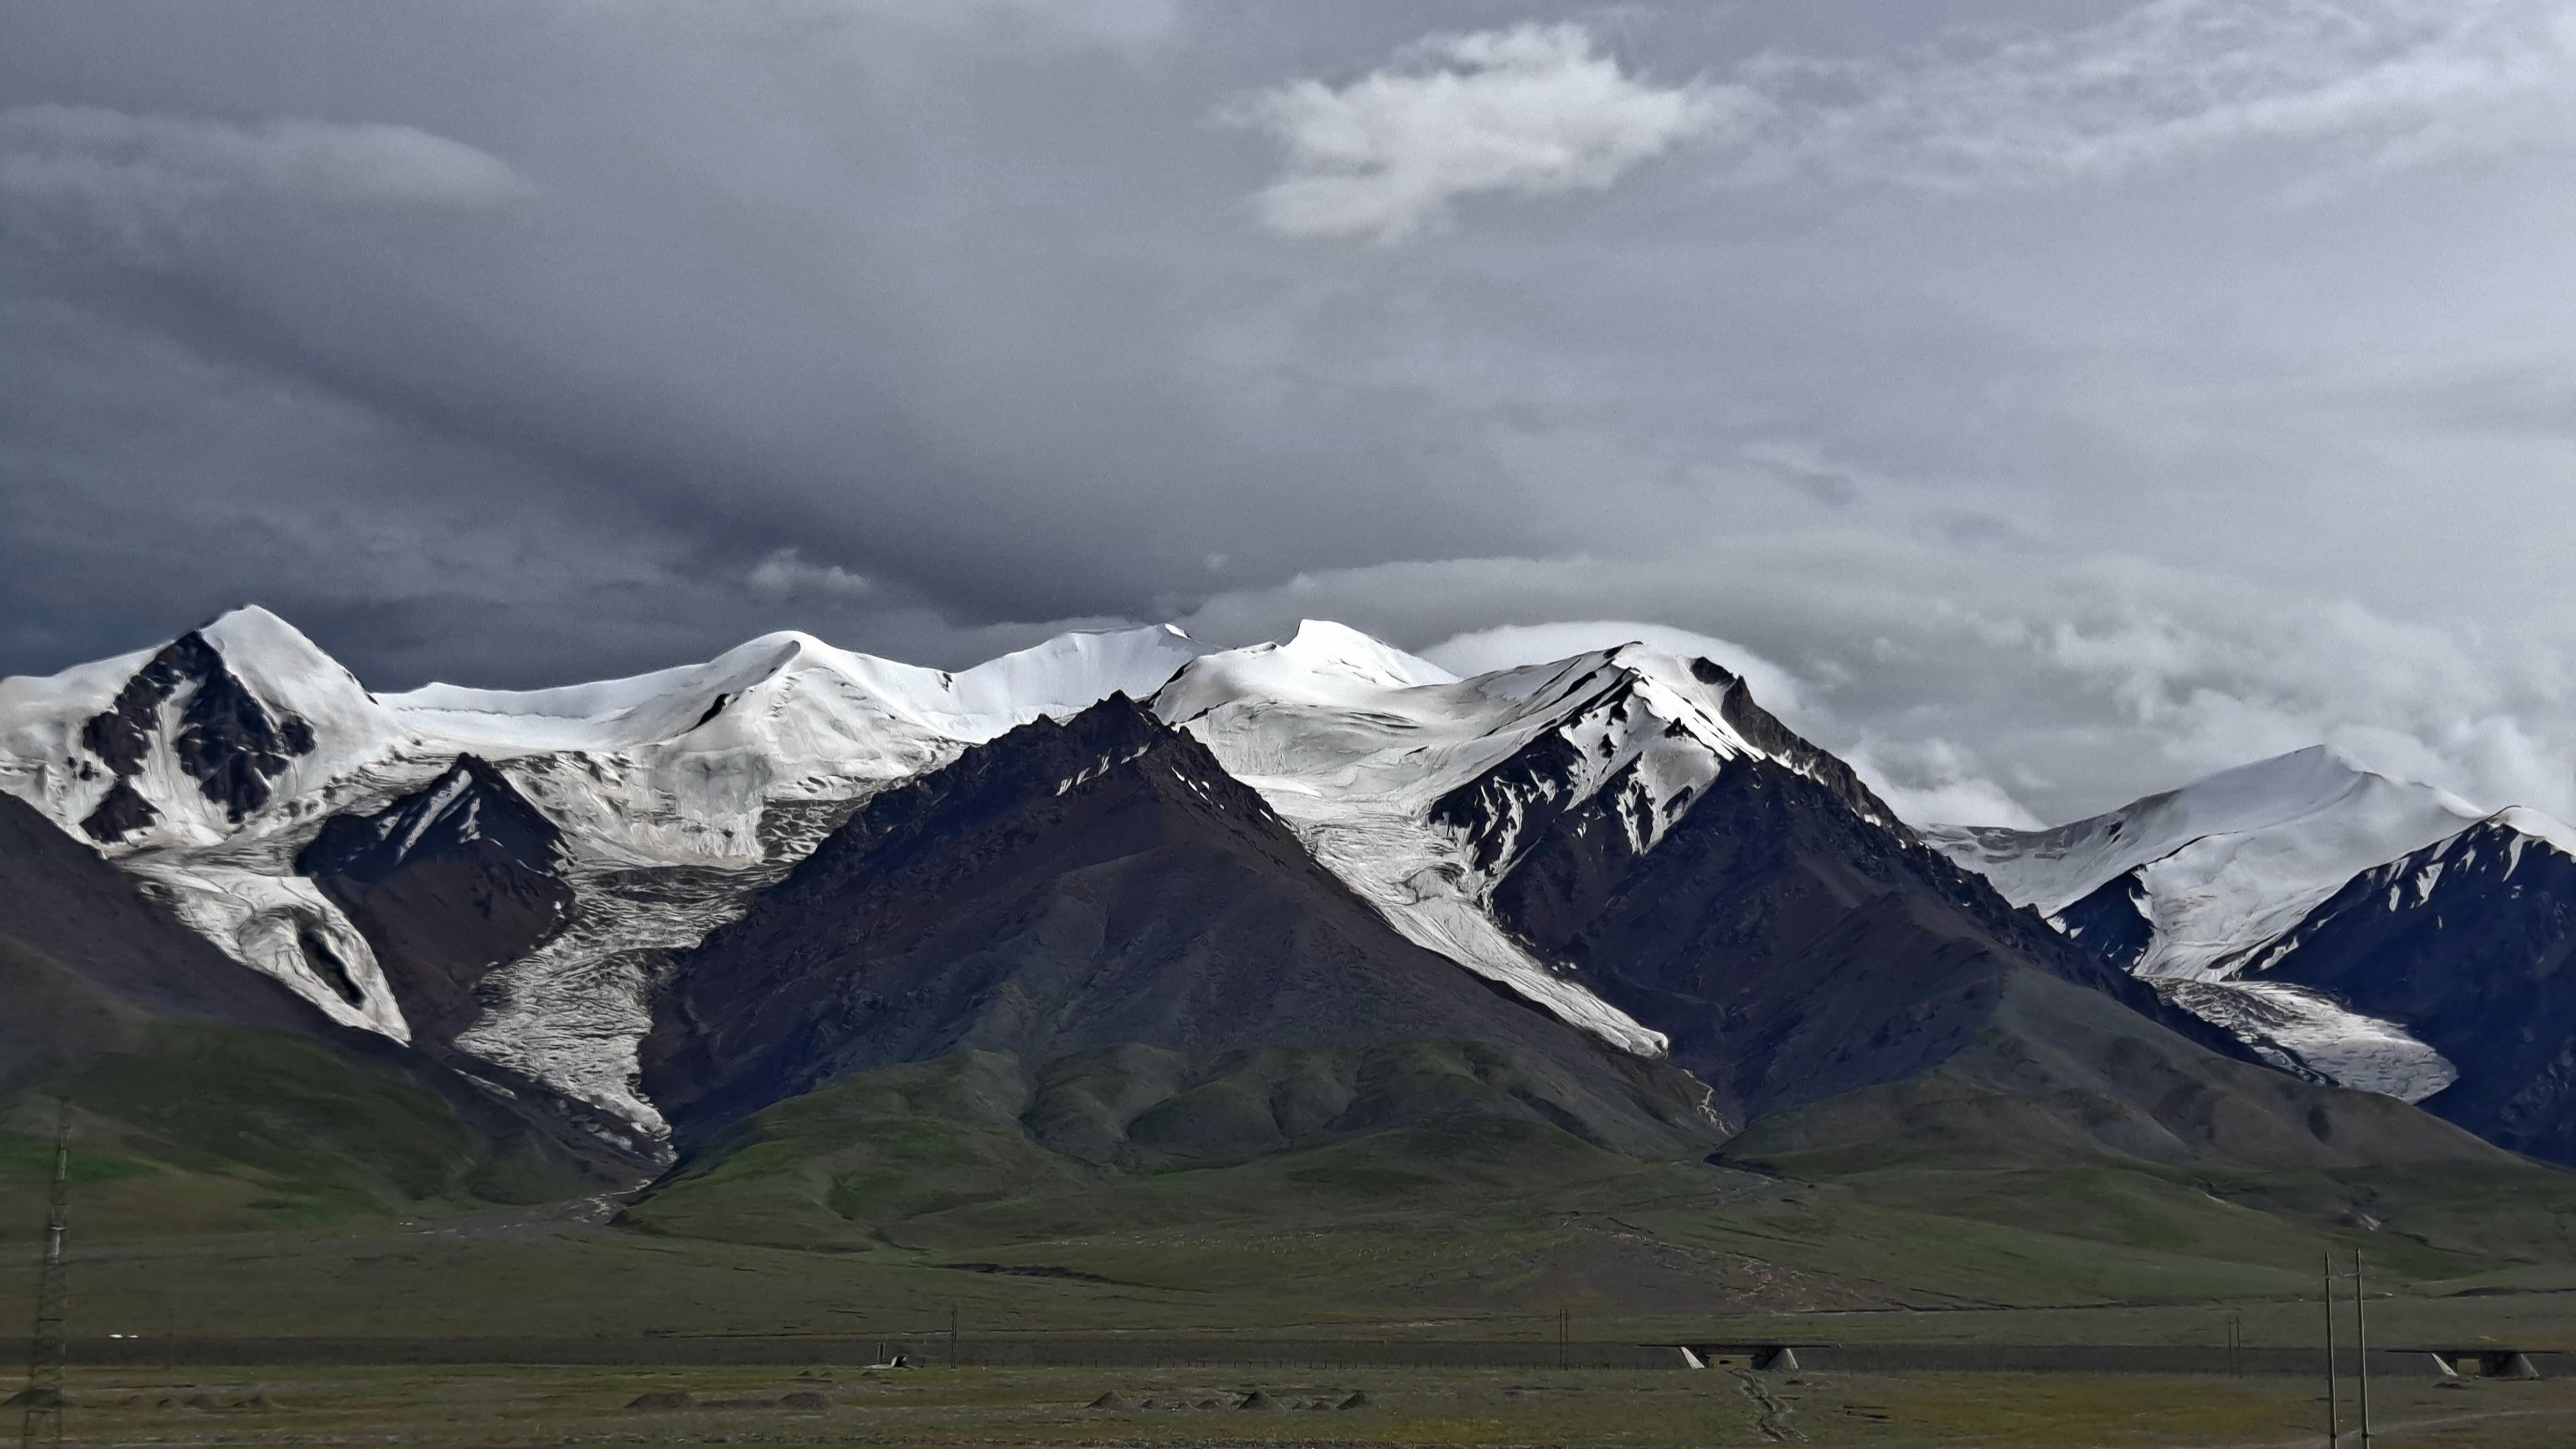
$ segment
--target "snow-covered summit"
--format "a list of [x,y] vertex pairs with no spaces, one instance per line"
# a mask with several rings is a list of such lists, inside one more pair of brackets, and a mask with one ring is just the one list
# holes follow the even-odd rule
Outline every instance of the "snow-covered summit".
[[2279,935],[2360,871],[2441,840],[2489,813],[2442,790],[2365,770],[2324,747],[2312,747],[2222,772],[2086,820],[2041,831],[1936,825],[1919,832],[1926,841],[1988,877],[2006,898],[2056,918],[2122,877],[2134,877],[2132,896],[2147,919],[2153,939],[2132,968],[2142,975],[2211,979],[2225,976],[2253,950]]
[[[2523,910],[2511,876],[2529,847],[2576,860],[2576,830],[2520,806],[2490,813],[2440,789],[2372,772],[2320,746],[2225,771],[2087,820],[2040,831],[1950,826],[1926,827],[1921,838],[1989,878],[2008,899],[2037,908],[2094,952],[2152,980],[2170,998],[2279,1061],[2345,1085],[2420,1101],[2460,1078],[2462,1066],[2416,1035],[2418,1009],[2380,973],[2418,978],[2416,965],[2377,936],[2423,916],[2440,936],[2447,901],[2457,917]],[[2419,979],[2448,980],[2438,968]]]
[[1112,692],[1149,694],[1183,664],[1207,651],[1175,625],[1155,625],[1130,630],[1068,633],[954,674],[841,649],[794,630],[761,636],[702,663],[587,684],[523,691],[487,690],[439,684],[385,697],[385,703],[424,731],[460,741],[520,750],[629,748],[712,731],[695,746],[745,742],[744,720],[777,722],[776,744],[801,756],[800,743],[872,755],[889,734],[978,742],[1043,715],[1076,712]]
[[284,620],[254,605],[234,610],[165,644],[42,677],[0,678],[0,789],[28,801],[68,830],[106,848],[210,845],[273,818],[307,793],[381,753],[397,727],[352,675]]
[[672,791],[716,786],[709,806],[739,814],[771,793],[832,794],[830,781],[899,779],[1039,715],[1075,712],[1115,691],[1144,697],[1205,649],[1173,625],[1066,634],[953,674],[836,648],[804,633],[761,636],[703,663],[579,685],[514,691],[437,684],[379,697],[287,621],[256,605],[234,610],[170,643],[44,676],[0,678],[0,785],[76,832],[123,783],[133,801],[87,834],[112,849],[213,844],[242,832],[308,824],[307,796],[365,766],[404,756],[443,761],[471,751],[500,763],[563,753],[630,757]]

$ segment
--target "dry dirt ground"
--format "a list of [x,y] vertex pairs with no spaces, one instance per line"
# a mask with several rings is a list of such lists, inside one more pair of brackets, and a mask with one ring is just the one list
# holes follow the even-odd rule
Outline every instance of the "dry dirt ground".
[[[2321,1445],[2324,1409],[2317,1383],[2282,1377],[1643,1372],[1413,1371],[1241,1374],[1225,1370],[875,1370],[819,1365],[801,1370],[448,1369],[76,1371],[64,1437],[67,1445],[526,1446],[688,1444],[969,1446],[1432,1445],[1694,1446],[1805,1443],[1823,1446],[2135,1446],[2139,1449]],[[2431,1378],[2379,1379],[2373,1385],[2376,1437],[2393,1445],[2531,1449],[2576,1443],[2576,1381],[2435,1383]],[[2345,1384],[2348,1444],[2356,1410]]]

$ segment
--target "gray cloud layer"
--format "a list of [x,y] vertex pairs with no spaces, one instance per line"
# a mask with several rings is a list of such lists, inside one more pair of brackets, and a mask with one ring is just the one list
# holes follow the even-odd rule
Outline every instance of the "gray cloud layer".
[[1330,615],[1424,649],[1479,630],[1563,622],[1685,630],[1775,666],[1792,715],[1925,812],[2054,819],[2317,738],[2484,799],[2576,813],[2568,486],[2576,458],[2576,298],[2561,274],[2576,211],[2576,5],[2557,0],[2184,0],[1772,7],[1208,6],[1146,1],[540,0],[521,6],[0,2],[0,668],[39,671],[147,642],[248,597],[285,611],[374,682],[540,683],[699,658],[766,627],[803,626],[850,646],[953,665],[1069,625],[1174,616],[1227,643]]

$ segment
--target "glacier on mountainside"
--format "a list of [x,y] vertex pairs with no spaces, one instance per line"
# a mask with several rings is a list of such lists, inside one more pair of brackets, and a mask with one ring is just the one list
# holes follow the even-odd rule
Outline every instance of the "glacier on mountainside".
[[1517,860],[1529,811],[1557,809],[1622,782],[1613,804],[1636,851],[1651,849],[1728,760],[1760,754],[1804,771],[1809,763],[1760,748],[1728,719],[1721,691],[1733,678],[1706,664],[1631,646],[1465,679],[1340,625],[1307,620],[1289,641],[1206,655],[1185,667],[1153,701],[1161,717],[1198,737],[1229,771],[1260,792],[1322,863],[1377,909],[1399,932],[1629,1051],[1660,1056],[1667,1040],[1592,993],[1568,970],[1539,957],[1494,920],[1489,892]]
[[2419,1102],[2452,1083],[2460,1075],[2455,1065],[2395,1022],[2354,1011],[2326,993],[2295,984],[2254,979],[2204,980],[2168,978],[2155,983],[2168,1000],[2227,1030],[2271,1063],[2345,1087]]

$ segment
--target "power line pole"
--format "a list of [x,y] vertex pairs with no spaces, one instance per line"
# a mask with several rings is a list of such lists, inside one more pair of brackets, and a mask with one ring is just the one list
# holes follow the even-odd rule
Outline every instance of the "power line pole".
[[2335,1348],[2332,1285],[2334,1275],[2329,1251],[2325,1256],[2323,1279],[2326,1339],[2326,1361],[2328,1385],[2327,1410],[2330,1449],[2339,1449],[2338,1405],[2339,1387]]
[[40,1250],[34,1329],[31,1341],[27,1383],[23,1396],[22,1449],[34,1449],[41,1444],[60,1446],[63,1431],[67,1292],[63,1250],[67,1231],[69,1108],[66,1100],[59,1103],[54,1165],[46,1231]]
[[2366,1294],[2363,1257],[2357,1250],[2355,1259],[2354,1286],[2362,1449],[2368,1449],[2372,1441],[2372,1431],[2367,1363]]

